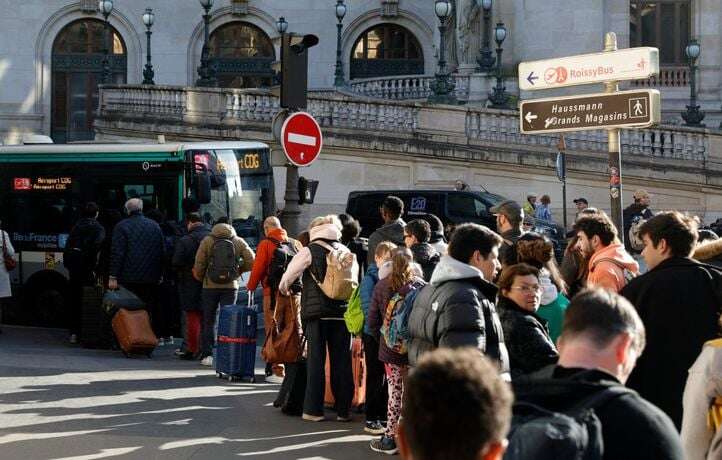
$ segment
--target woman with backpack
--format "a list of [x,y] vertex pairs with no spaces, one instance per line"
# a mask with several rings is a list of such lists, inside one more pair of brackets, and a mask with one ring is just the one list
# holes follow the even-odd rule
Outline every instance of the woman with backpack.
[[396,431],[400,415],[403,390],[403,380],[408,368],[408,357],[404,340],[399,338],[392,343],[387,342],[393,335],[395,315],[405,307],[404,301],[425,284],[420,274],[420,268],[413,263],[413,255],[408,248],[398,248],[392,253],[390,274],[384,278],[382,270],[379,274],[379,280],[374,289],[368,317],[368,324],[371,335],[379,341],[379,360],[384,363],[389,387],[389,396],[387,414],[387,425],[382,437],[371,442],[370,446],[372,450],[387,454],[394,454],[398,451],[395,440]]

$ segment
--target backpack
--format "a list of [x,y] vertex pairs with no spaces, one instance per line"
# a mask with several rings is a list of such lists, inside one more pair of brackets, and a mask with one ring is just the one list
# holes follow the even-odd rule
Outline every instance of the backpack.
[[628,232],[628,239],[629,245],[633,250],[641,252],[645,246],[644,242],[639,232],[643,224],[646,223],[647,219],[643,218],[641,214],[634,217]]
[[632,272],[621,263],[615,259],[609,258],[601,258],[595,262],[593,269],[595,269],[598,264],[605,261],[610,262],[617,266],[623,270],[623,275],[625,280],[625,284],[629,283],[632,280],[637,277],[636,273]]
[[[291,260],[298,252],[292,241],[281,241],[271,238],[266,238],[276,245],[272,255],[268,270],[267,281],[273,292],[277,291],[281,280]],[[297,285],[300,288],[299,282],[295,282],[293,286]],[[292,285],[291,291],[296,292]]]
[[404,295],[396,291],[389,300],[387,304],[381,328],[381,333],[386,343],[387,347],[396,353],[403,354],[407,353],[407,347],[409,339],[408,326],[408,320],[413,306],[413,302],[420,289],[424,284],[419,282],[413,282],[408,292]]
[[333,300],[347,301],[358,286],[359,268],[355,255],[343,246],[336,248],[322,241],[317,240],[311,243],[321,246],[329,251],[326,256],[326,262],[327,266],[325,276],[322,282],[317,279],[312,270],[308,270],[312,277],[326,297]]
[[[615,398],[635,392],[620,385],[611,385],[597,391],[582,400],[572,408],[560,413],[523,400],[523,396],[518,398],[513,407],[512,426],[508,436],[509,444],[503,460],[519,460],[532,458],[536,460],[559,459],[601,460],[604,455],[604,447],[601,423],[594,410]],[[580,382],[570,382],[559,379],[530,380],[533,394],[557,394],[555,399],[564,399],[564,395],[571,385],[580,385]]]
[[357,287],[353,292],[348,302],[348,306],[344,314],[344,320],[348,330],[353,335],[358,335],[363,331],[365,318],[361,305],[360,291],[360,287]]
[[230,239],[213,237],[214,241],[211,250],[207,272],[207,276],[213,283],[220,284],[226,284],[234,281],[239,278],[242,261],[241,257],[236,256],[236,250],[234,242]]

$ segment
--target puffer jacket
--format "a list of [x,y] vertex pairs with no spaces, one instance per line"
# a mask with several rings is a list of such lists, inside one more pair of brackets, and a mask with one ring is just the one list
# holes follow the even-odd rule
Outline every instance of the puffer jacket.
[[206,225],[199,222],[192,227],[189,233],[180,238],[175,246],[171,262],[172,268],[176,271],[178,280],[178,289],[181,308],[185,311],[201,309],[201,301],[202,283],[194,278],[192,272],[195,261],[196,253],[201,242],[210,232],[210,228]]
[[400,218],[392,222],[386,224],[379,228],[370,235],[368,242],[367,264],[370,265],[374,262],[374,258],[376,247],[378,244],[384,241],[389,241],[399,246],[404,246],[404,234],[405,222]]
[[545,320],[536,314],[520,307],[509,298],[500,296],[497,307],[506,343],[508,347],[512,378],[532,373],[550,364],[556,364],[559,356],[555,346],[551,340]]
[[408,354],[410,364],[414,366],[424,352],[440,347],[457,348],[467,346],[475,347],[497,362],[501,373],[509,375],[509,358],[500,321],[495,308],[497,289],[493,284],[485,280],[481,271],[449,256],[443,256],[432,275],[431,282],[420,291],[415,300],[409,319],[409,332],[411,337]]
[[428,243],[417,243],[410,247],[415,262],[420,265],[423,271],[423,278],[426,282],[430,281],[433,272],[440,259],[439,253]]
[[360,285],[360,293],[361,307],[364,314],[365,321],[364,322],[364,334],[371,335],[368,322],[369,309],[370,307],[375,286],[379,279],[379,268],[374,264],[370,264]]
[[639,265],[625,249],[620,243],[613,243],[594,253],[589,262],[589,269],[587,279],[587,286],[592,287],[598,287],[608,289],[618,293],[627,283],[624,272],[625,269],[635,274],[639,274]]
[[216,239],[229,239],[234,243],[236,257],[242,258],[242,262],[239,275],[251,270],[255,259],[255,253],[243,239],[237,236],[235,230],[231,225],[221,223],[213,226],[211,233],[202,240],[197,252],[193,269],[195,278],[203,280],[203,288],[208,289],[239,289],[239,281],[236,279],[230,282],[221,284],[213,282],[206,274],[213,250]]
[[154,221],[143,216],[141,212],[137,211],[131,213],[128,218],[121,221],[115,226],[112,236],[111,258],[109,275],[116,278],[119,283],[139,283],[154,284],[159,282],[162,274],[164,258],[165,242],[160,226]]

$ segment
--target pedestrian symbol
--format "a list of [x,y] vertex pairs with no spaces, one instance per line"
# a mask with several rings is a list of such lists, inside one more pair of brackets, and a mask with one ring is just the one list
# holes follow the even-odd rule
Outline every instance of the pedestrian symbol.
[[648,117],[648,100],[645,98],[629,98],[629,118],[644,118]]

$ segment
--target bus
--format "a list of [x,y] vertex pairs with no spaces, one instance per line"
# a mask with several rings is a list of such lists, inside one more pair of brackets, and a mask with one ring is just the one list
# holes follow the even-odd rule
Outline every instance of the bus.
[[263,234],[262,224],[265,217],[275,214],[274,185],[269,146],[256,142],[192,142],[188,143],[135,144],[84,144],[9,146],[0,149],[0,219],[17,253],[18,266],[11,274],[15,303],[5,310],[4,320],[9,323],[39,326],[62,327],[66,317],[64,308],[69,275],[63,265],[63,251],[71,229],[78,219],[84,202],[95,201],[100,207],[99,221],[106,229],[106,251],[101,253],[101,268],[107,261],[113,227],[124,215],[124,203],[131,198],[142,198],[145,212],[154,208],[164,212],[168,221],[182,220],[181,202],[186,197],[195,197],[201,205],[200,212],[205,223],[212,224],[219,218],[227,216],[238,234],[255,249]]

